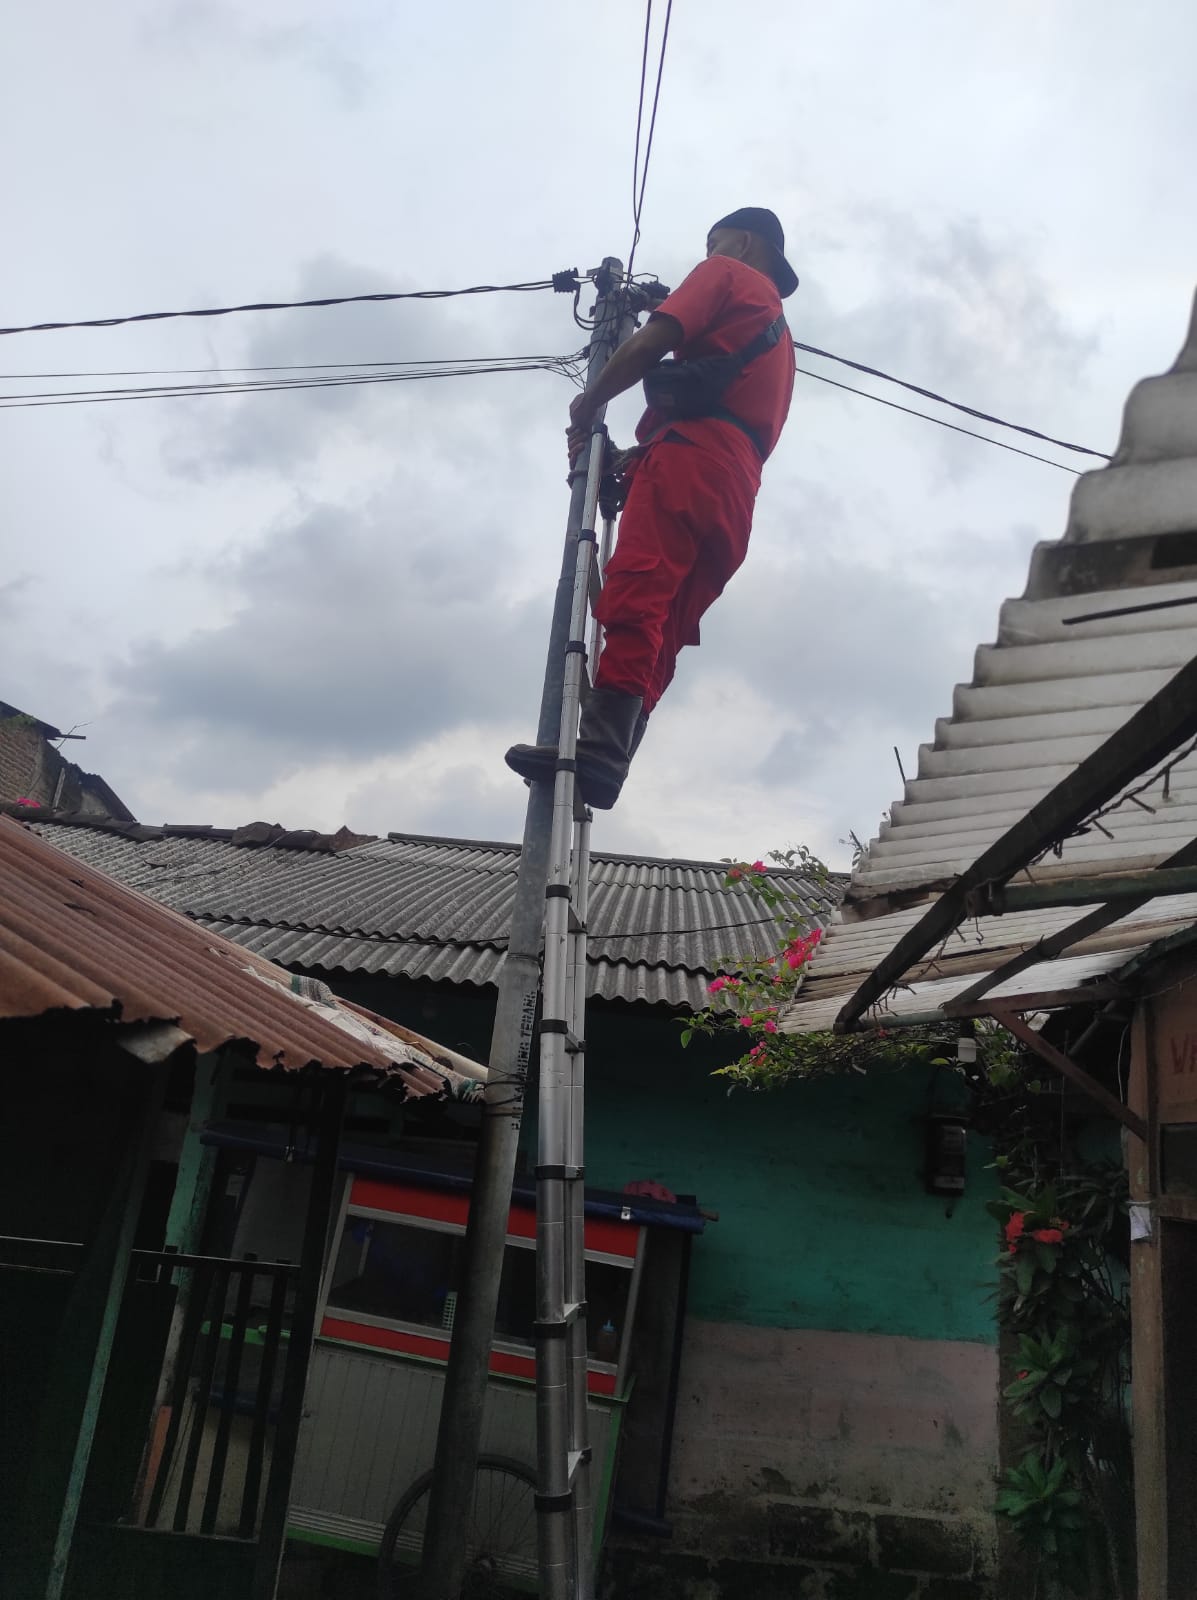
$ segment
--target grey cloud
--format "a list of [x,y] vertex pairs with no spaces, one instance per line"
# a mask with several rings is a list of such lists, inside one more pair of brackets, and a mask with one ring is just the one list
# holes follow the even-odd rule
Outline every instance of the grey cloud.
[[31,575],[26,573],[17,576],[0,583],[0,622],[7,623],[16,620],[21,608],[21,597],[28,589],[33,581]]
[[835,723],[819,712],[801,717],[800,726],[784,729],[757,768],[757,777],[761,783],[771,786],[798,782],[828,762],[845,738],[846,730],[842,723]]
[[[1064,428],[1058,416],[1060,384],[1076,386],[1099,345],[1095,331],[1077,326],[1031,264],[1030,250],[1016,239],[999,239],[976,219],[959,218],[934,228],[897,213],[874,209],[843,221],[806,278],[794,319],[796,338],[943,392],[947,397],[1049,432]],[[799,364],[955,422],[1022,444],[1015,436],[939,409],[916,396],[802,355]],[[866,261],[874,290],[849,306],[835,279],[836,261],[847,258]],[[945,431],[938,441],[954,469],[981,466],[982,448]],[[815,401],[834,392],[812,383],[804,389],[804,400]]]
[[222,626],[196,632],[180,640],[142,642],[112,672],[122,696],[115,712],[170,733],[175,775],[203,777],[209,787],[264,784],[313,762],[401,753],[425,738],[511,712],[512,705],[534,705],[547,620],[547,600],[536,593],[509,603],[496,596],[506,552],[504,541],[478,519],[460,519],[449,533],[427,503],[400,481],[360,514],[324,505],[309,510],[224,568],[237,596],[237,613]]
[[338,29],[314,18],[310,23],[292,18],[278,23],[252,18],[245,9],[219,0],[177,0],[174,4],[156,8],[142,27],[142,37],[154,48],[190,55],[245,54],[264,64],[298,66],[331,89],[346,109],[359,106],[374,80],[362,56],[348,53],[341,41],[353,9],[343,3],[338,12]]
[[350,826],[380,833],[399,831],[432,833],[452,837],[509,841],[521,838],[528,791],[518,778],[503,766],[497,748],[491,766],[459,765],[442,772],[434,780],[398,785],[390,778],[377,778],[355,788],[346,799],[346,813]]
[[709,620],[707,647],[682,658],[678,681],[692,697],[701,698],[731,674],[769,699],[783,720],[783,730],[762,761],[758,776],[766,783],[785,782],[797,772],[834,764],[838,747],[863,723],[893,725],[895,742],[929,735],[928,706],[945,708],[952,688],[945,661],[967,668],[978,633],[978,621],[948,582],[937,590],[882,564],[849,563],[822,551],[786,562],[761,552],[749,571],[733,582]]
[[[470,432],[489,426],[517,444],[534,420],[551,412],[564,414],[572,390],[560,376],[541,372],[319,388],[207,400],[171,426],[163,447],[164,463],[176,475],[199,480],[217,477],[231,470],[271,472],[287,469],[338,442],[355,438],[377,440],[380,448],[402,453],[425,422],[439,429],[438,452],[460,451]],[[243,347],[239,327],[224,333],[222,365],[304,368],[323,363],[421,362],[475,357],[571,355],[586,339],[567,314],[568,301],[546,292],[427,302],[376,303],[265,313],[253,320]],[[414,283],[400,270],[388,274],[328,254],[303,263],[292,292],[296,300],[467,285]],[[303,378],[300,370],[279,376]]]

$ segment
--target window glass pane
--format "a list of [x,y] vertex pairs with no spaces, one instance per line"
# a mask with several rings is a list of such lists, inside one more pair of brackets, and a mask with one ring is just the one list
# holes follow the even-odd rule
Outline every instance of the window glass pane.
[[329,1310],[356,1311],[383,1318],[439,1329],[450,1327],[464,1249],[463,1235],[358,1217],[347,1215],[328,1299]]
[[588,1337],[588,1350],[594,1359],[615,1365],[623,1335],[631,1275],[631,1269],[602,1262],[586,1261],[586,1286]]
[[[333,1271],[328,1300],[329,1312],[359,1313],[445,1332],[452,1328],[464,1259],[464,1236],[425,1228],[410,1223],[382,1221],[348,1214]],[[622,1335],[631,1275],[629,1268],[596,1262],[587,1262],[588,1346],[594,1359],[615,1363]],[[510,1244],[506,1245],[496,1318],[496,1341],[532,1347],[535,1312],[535,1250]]]

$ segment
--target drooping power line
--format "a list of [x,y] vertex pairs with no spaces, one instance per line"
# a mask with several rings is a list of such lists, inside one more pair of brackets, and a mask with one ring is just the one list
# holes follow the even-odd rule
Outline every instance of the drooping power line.
[[1028,436],[1070,451],[1109,460],[1110,454],[1056,438],[1033,428],[1008,421],[963,403],[954,401],[934,391],[895,376],[882,370],[811,345],[794,341],[794,349],[831,360],[860,372],[895,384],[934,402],[945,405],[982,421],[1014,430]]
[[186,318],[217,317],[243,312],[326,307],[348,304],[389,302],[409,300],[434,300],[494,293],[525,293],[551,290],[572,292],[577,284],[577,273],[558,273],[551,279],[501,285],[479,285],[457,290],[431,290],[377,293],[326,297],[286,302],[252,302],[237,305],[142,313],[103,318],[67,320],[0,328],[0,335],[7,335],[78,328],[102,328],[141,322]]
[[798,373],[907,414],[936,424],[1003,449],[1077,475],[1081,470],[1039,455],[931,415],[900,404],[818,373],[796,366]]

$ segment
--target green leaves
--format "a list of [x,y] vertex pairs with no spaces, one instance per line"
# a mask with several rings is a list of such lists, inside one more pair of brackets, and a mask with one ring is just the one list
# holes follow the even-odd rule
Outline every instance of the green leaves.
[[1016,1375],[1003,1389],[1003,1398],[1034,1443],[1023,1462],[1004,1476],[996,1504],[1050,1580],[1078,1594],[1091,1593],[1087,1545],[1106,1509],[1088,1496],[1085,1462],[1103,1468],[1102,1437],[1117,1437],[1127,1373],[1129,1325],[1125,1280],[1112,1274],[1110,1250],[1124,1229],[1125,1173],[1109,1166],[1057,1184],[1032,1183],[1004,1188],[988,1210],[1002,1229],[1006,1247],[997,1258],[1000,1275],[999,1312],[1004,1328],[1017,1336]]
[[996,1501],[997,1512],[1013,1524],[1025,1546],[1038,1554],[1051,1572],[1066,1579],[1084,1570],[1084,1539],[1087,1527],[1084,1498],[1071,1465],[1063,1454],[1050,1459],[1041,1449],[1030,1452],[1019,1466],[1006,1471]]

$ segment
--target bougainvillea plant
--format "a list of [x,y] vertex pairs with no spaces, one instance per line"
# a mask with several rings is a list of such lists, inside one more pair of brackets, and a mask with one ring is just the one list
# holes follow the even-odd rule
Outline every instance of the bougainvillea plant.
[[788,1057],[788,1036],[779,1033],[778,1020],[799,987],[824,932],[816,920],[830,876],[827,867],[805,847],[769,854],[775,865],[799,872],[813,889],[801,894],[777,874],[771,876],[763,859],[750,862],[727,861],[724,888],[745,890],[766,906],[775,926],[776,942],[770,954],[735,961],[734,968],[714,978],[708,986],[709,1004],[683,1021],[682,1042],[685,1046],[698,1034],[717,1035],[733,1032],[743,1037],[744,1049],[738,1060],[719,1070],[737,1085],[756,1089],[773,1084]]
[[767,908],[774,926],[772,951],[756,958],[726,958],[723,971],[708,984],[708,1005],[682,1021],[681,1043],[686,1046],[698,1035],[720,1037],[741,1047],[735,1059],[714,1073],[728,1080],[729,1089],[771,1090],[797,1079],[882,1068],[900,1068],[916,1061],[947,1068],[956,1030],[952,1025],[910,1028],[897,1032],[883,1027],[851,1034],[785,1032],[782,1019],[809,972],[825,933],[818,919],[830,910],[831,872],[808,848],[769,852],[769,861],[791,873],[801,873],[804,887],[800,890],[779,873],[771,873],[765,861],[728,861],[723,886],[748,893]]

